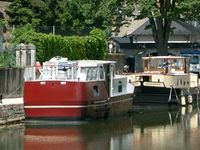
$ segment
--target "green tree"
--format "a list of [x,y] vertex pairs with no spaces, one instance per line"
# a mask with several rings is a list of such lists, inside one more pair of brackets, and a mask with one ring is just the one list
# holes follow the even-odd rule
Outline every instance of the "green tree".
[[186,20],[194,20],[198,19],[200,12],[200,1],[198,0],[136,0],[135,6],[138,8],[139,16],[138,14],[137,19],[145,18],[148,17],[150,21],[150,27],[152,31],[156,46],[158,51],[158,55],[165,55],[169,54],[167,49],[169,36],[172,29],[171,28],[171,24],[173,20],[179,20],[177,19]]
[[[127,23],[127,19],[131,16],[137,19],[145,18],[148,17],[150,21],[150,26],[149,26],[152,30],[154,41],[155,39],[155,44],[158,50],[158,55],[167,55],[168,53],[167,49],[169,36],[171,31],[171,25],[172,21],[180,19],[185,20],[194,20],[199,19],[200,9],[200,0],[15,0],[10,6],[6,13],[11,17],[10,24],[20,25],[22,26],[28,23],[35,25],[46,26],[57,25],[61,25],[65,29],[69,28],[76,33],[86,28],[99,28],[105,30],[109,30],[114,29],[115,32],[119,31],[119,27]],[[134,11],[135,7],[138,9],[139,15],[135,16]]]
[[57,8],[59,0],[16,0],[10,4],[8,10],[7,8],[6,12],[10,18],[10,19],[9,23],[14,25],[21,26],[25,25],[28,23],[33,25],[34,26],[41,25],[39,26],[57,25],[58,23],[58,19],[57,12],[59,9]]
[[118,30],[121,25],[122,27],[122,24],[126,23],[126,18],[131,15],[132,10],[133,2],[132,0],[80,0],[75,0],[71,1],[70,0],[66,1],[63,1],[60,3],[61,9],[63,13],[60,16],[61,25],[64,27],[71,27],[72,30],[75,30],[87,28],[99,28],[104,30],[108,29],[110,30],[114,27],[116,27],[115,30]]
[[133,3],[133,0],[16,0],[8,7],[7,13],[11,19],[9,23],[12,24],[22,26],[28,23],[33,25],[44,26],[60,25],[64,29],[69,29],[76,32],[83,31],[84,29],[99,28],[105,30],[110,30],[114,27],[116,27],[115,30],[118,30],[120,26],[126,22],[126,18],[131,15]]

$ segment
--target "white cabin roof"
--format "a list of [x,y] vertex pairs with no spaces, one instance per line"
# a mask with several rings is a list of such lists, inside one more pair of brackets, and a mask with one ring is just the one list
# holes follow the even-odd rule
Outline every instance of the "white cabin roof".
[[149,57],[141,57],[144,59],[183,59],[187,57],[177,56],[151,56]]
[[54,63],[60,62],[64,62],[68,61],[68,58],[63,57],[59,56],[56,56],[52,58],[48,61],[51,62],[56,62]]
[[115,64],[116,62],[116,61],[100,60],[68,60],[68,58],[60,57],[61,56],[57,56],[50,59],[50,60],[43,63],[43,65],[53,65],[66,64],[71,65],[78,64],[79,67],[94,67],[105,64]]
[[115,64],[116,62],[115,61],[111,61],[97,60],[79,60],[78,62],[78,66],[83,67],[93,67],[97,66],[101,64]]

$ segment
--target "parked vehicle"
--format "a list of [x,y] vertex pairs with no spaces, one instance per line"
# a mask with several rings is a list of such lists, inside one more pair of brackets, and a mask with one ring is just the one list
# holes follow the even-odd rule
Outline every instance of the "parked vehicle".
[[196,74],[200,75],[200,50],[186,50],[181,52],[181,56],[188,57],[190,58],[190,62],[189,60],[190,64],[190,71],[194,73],[198,73]]

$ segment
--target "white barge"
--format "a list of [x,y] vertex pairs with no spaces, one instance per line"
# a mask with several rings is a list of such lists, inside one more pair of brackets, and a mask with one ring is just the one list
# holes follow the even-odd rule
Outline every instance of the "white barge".
[[136,96],[134,102],[137,103],[168,103],[166,104],[174,103],[184,105],[192,103],[193,100],[197,99],[197,95],[199,91],[198,75],[193,73],[189,73],[189,58],[177,56],[154,56],[150,57],[142,57],[143,63],[143,72],[137,73],[128,74],[129,78],[128,79],[135,87],[135,94]]

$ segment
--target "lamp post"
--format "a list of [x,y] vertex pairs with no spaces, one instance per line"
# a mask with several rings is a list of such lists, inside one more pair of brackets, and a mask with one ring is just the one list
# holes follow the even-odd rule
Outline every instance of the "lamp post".
[[111,55],[113,48],[113,44],[111,42],[109,45],[109,52]]

